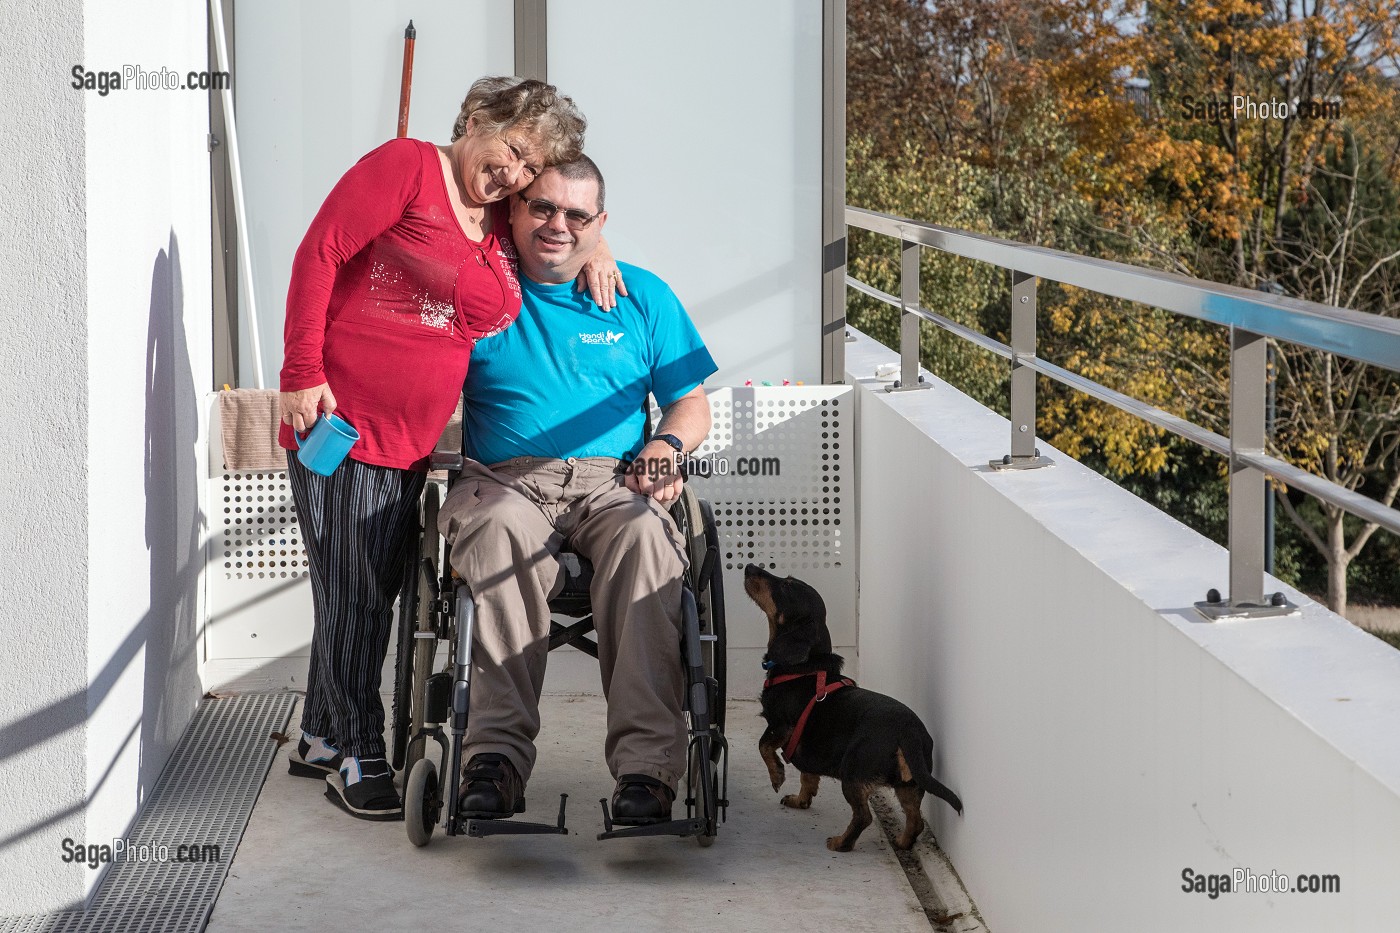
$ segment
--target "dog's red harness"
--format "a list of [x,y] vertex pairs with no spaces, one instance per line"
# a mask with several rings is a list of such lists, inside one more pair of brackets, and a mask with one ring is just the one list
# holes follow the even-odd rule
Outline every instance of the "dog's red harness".
[[808,718],[817,703],[825,699],[829,694],[846,686],[857,686],[853,680],[843,677],[828,684],[826,679],[827,675],[825,671],[788,674],[764,680],[764,688],[806,677],[815,676],[817,680],[816,691],[802,712],[788,740],[782,748],[784,758],[789,764],[797,748]]

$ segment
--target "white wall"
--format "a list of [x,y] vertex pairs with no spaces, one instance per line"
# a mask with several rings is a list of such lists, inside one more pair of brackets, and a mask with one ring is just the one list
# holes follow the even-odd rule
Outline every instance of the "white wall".
[[[83,61],[83,3],[79,0],[17,0],[0,5],[0,34],[9,38],[0,60],[0,181],[0,269],[7,271],[7,326],[0,350],[0,509],[5,533],[0,537],[0,628],[8,644],[0,654],[0,773],[10,776],[0,807],[0,915],[40,909],[50,902],[81,899],[86,880],[80,872],[58,872],[59,839],[83,836],[85,787],[84,704],[88,593],[85,587],[89,416],[87,390],[85,239],[84,96],[67,87],[70,65]],[[33,34],[43,23],[44,41],[13,41]]]
[[[1225,589],[1228,556],[1217,546],[1042,443],[1054,468],[997,474],[985,467],[1009,447],[1008,423],[939,381],[929,391],[888,395],[867,377],[896,355],[866,338],[847,347],[848,371],[857,388],[861,452],[919,465],[891,484],[887,470],[860,470],[860,645],[863,685],[899,696],[922,714],[937,742],[936,772],[966,803],[963,818],[930,797],[924,804],[932,826],[992,930],[1376,931],[1394,929],[1400,909],[1400,814],[1400,654],[1292,590],[1303,614],[1282,620],[1206,624],[1191,607],[1212,585]],[[1341,894],[1228,894],[1215,899],[1182,891],[1182,870],[1339,874]]]
[[197,672],[201,517],[198,508],[202,459],[196,396],[210,381],[210,259],[206,92],[120,90],[105,95],[72,89],[70,69],[119,70],[127,64],[184,71],[206,68],[206,26],[202,5],[148,0],[133,4],[7,4],[0,13],[0,33],[16,38],[0,61],[5,138],[0,141],[0,208],[7,219],[0,264],[11,273],[11,322],[0,365],[3,447],[7,598],[0,603],[10,647],[0,655],[0,761],[9,779],[0,809],[0,914],[42,912],[81,904],[102,873],[60,861],[62,839],[106,844],[127,829],[187,723],[200,693]]
[[[87,96],[87,388],[91,413],[88,542],[88,839],[105,841],[124,832],[157,780],[201,693],[197,670],[204,519],[201,508],[205,456],[198,400],[212,382],[208,91],[129,89],[103,97]],[[208,68],[206,7],[196,3],[150,0],[117,6],[90,0],[84,16],[88,67],[132,65],[184,72]]]
[[[669,282],[684,301],[721,367],[713,385],[820,379],[821,6],[808,0],[722,0],[692,7],[648,0],[554,1],[548,7],[548,78],[577,103],[589,121],[586,151],[598,161],[608,182],[609,238],[619,258],[650,268]],[[296,4],[241,0],[236,7],[235,66],[259,318],[269,386],[280,368],[282,323],[291,258],[310,220],[333,183],[361,155],[395,134],[403,28],[411,16],[418,30],[410,135],[445,143],[467,85],[483,73],[513,73],[513,5],[507,0],[470,3],[315,0]],[[253,384],[245,334],[242,381]]]
[[[234,70],[237,76],[236,103],[266,385],[275,389],[281,364],[284,313],[292,256],[330,188],[360,157],[396,135],[404,29],[412,18],[417,32],[408,134],[413,137],[446,144],[470,82],[483,75],[514,73],[512,0],[475,0],[469,4],[447,0],[307,0],[291,4],[269,0],[238,0],[234,7]],[[252,359],[244,330],[240,384],[252,387]]]
[[820,334],[822,10],[813,0],[719,0],[691,5],[642,0],[555,0],[548,7],[548,79],[574,98],[590,121],[586,150],[598,163],[607,181],[608,237],[617,257],[651,269],[670,284],[687,307],[720,368],[711,385],[820,380]]

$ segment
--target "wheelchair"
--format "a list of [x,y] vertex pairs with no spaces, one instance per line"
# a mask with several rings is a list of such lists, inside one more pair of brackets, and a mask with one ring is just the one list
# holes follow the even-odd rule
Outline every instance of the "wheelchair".
[[[533,823],[509,819],[466,819],[459,814],[459,778],[470,709],[470,679],[475,610],[470,589],[450,567],[438,529],[439,483],[429,480],[422,500],[420,546],[400,593],[392,716],[392,765],[404,774],[403,799],[406,832],[414,846],[427,846],[439,824],[446,835],[565,834],[567,794],[562,794],[556,823]],[[607,798],[601,800],[604,828],[598,839],[661,835],[691,836],[704,848],[712,844],[727,813],[727,743],[724,737],[726,632],[719,539],[711,503],[698,498],[688,482],[669,511],[687,545],[688,565],[682,587],[682,632],[678,649],[685,674],[684,708],[688,724],[687,764],[684,776],[684,818],[647,825],[613,826]],[[578,620],[566,626],[552,619],[548,650],[569,644],[597,658],[589,594],[593,571],[589,562],[566,549],[559,557],[564,586],[549,604],[551,613]],[[461,470],[463,454],[438,450],[432,456],[432,469],[447,471],[449,487]],[[433,670],[439,642],[447,642],[447,660],[442,670]]]

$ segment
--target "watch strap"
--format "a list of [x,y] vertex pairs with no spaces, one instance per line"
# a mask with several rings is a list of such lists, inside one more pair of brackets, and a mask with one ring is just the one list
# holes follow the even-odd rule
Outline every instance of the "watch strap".
[[673,434],[668,433],[653,435],[652,440],[659,440],[665,442],[670,446],[678,453],[684,453],[684,445],[682,441]]

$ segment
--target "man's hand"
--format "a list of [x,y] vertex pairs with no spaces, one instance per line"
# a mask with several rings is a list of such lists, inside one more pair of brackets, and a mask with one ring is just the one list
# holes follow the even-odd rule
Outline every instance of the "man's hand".
[[627,488],[643,496],[649,496],[661,504],[668,504],[680,497],[684,481],[676,462],[676,453],[670,445],[663,441],[652,441],[642,448],[635,460],[625,466],[624,482]]
[[328,383],[323,383],[317,386],[297,391],[280,393],[280,408],[282,421],[293,427],[298,434],[303,433],[313,425],[318,415],[318,409],[328,414],[335,410],[337,403]]

